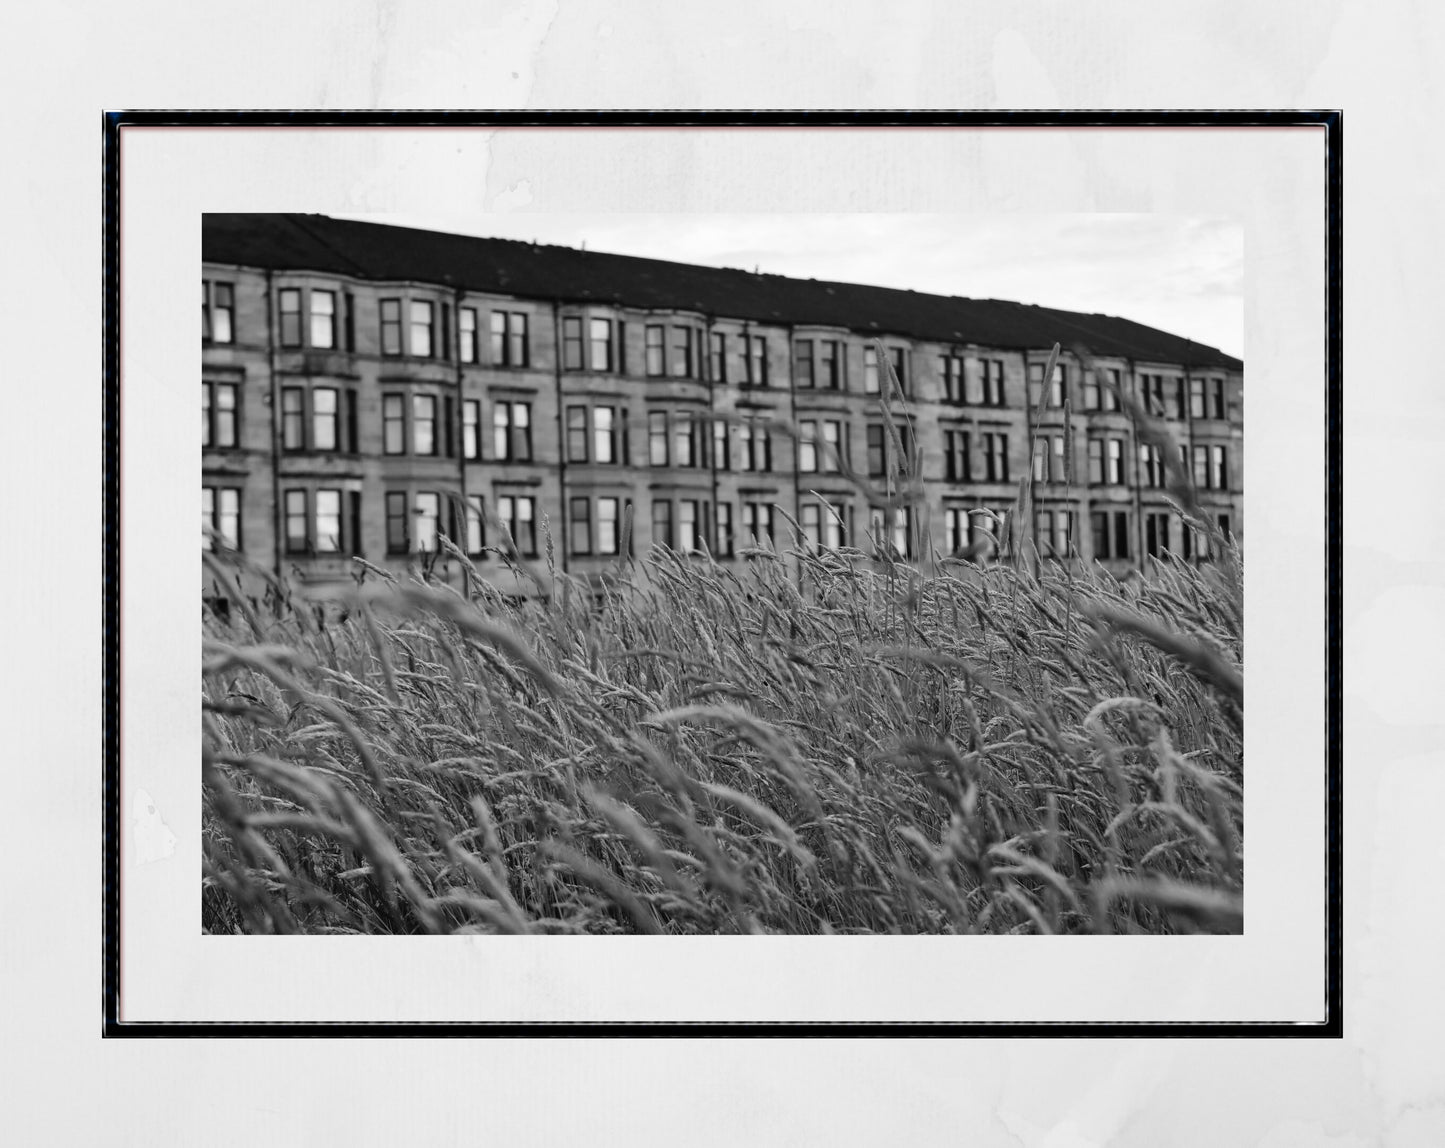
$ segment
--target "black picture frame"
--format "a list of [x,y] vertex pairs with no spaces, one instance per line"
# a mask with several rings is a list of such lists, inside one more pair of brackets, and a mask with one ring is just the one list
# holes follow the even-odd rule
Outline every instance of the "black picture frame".
[[[103,635],[104,649],[103,756],[103,942],[102,1033],[110,1038],[209,1037],[621,1037],[635,1038],[766,1037],[1259,1038],[1339,1038],[1342,1034],[1341,520],[1342,506],[1342,114],[1339,110],[781,111],[223,111],[135,110],[105,112],[102,117],[104,246],[103,403]],[[121,962],[120,811],[121,588],[120,415],[120,215],[123,129],[130,126],[206,128],[319,127],[611,127],[1084,128],[1088,127],[1185,128],[1319,127],[1325,132],[1326,258],[1326,516],[1326,860],[1325,1017],[1321,1023],[1140,1023],[1136,1022],[742,1023],[301,1023],[125,1022],[120,1019]]]

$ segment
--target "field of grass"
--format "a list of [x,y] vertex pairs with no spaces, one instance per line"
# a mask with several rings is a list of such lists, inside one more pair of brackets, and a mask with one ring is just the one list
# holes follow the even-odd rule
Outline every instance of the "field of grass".
[[903,566],[877,568],[858,551],[803,555],[801,579],[779,557],[758,553],[739,576],[709,561],[657,550],[601,601],[562,575],[551,599],[508,603],[478,579],[468,597],[438,584],[381,585],[357,596],[347,617],[303,607],[206,623],[204,927],[213,932],[562,932],[733,933],[1235,931],[1241,930],[1242,707],[1238,554],[1229,551],[1213,568],[1173,564],[1122,584],[1105,573],[946,564],[929,577]]
[[[207,617],[204,653],[204,929],[216,933],[1138,933],[1242,931],[1242,575],[1239,551],[1198,513],[1216,555],[1212,564],[1154,563],[1144,576],[1121,581],[1100,569],[1041,561],[1023,541],[999,564],[931,559],[917,568],[856,551],[753,551],[738,565],[656,549],[639,561],[624,559],[604,592],[547,566],[546,591],[523,601],[502,597],[453,549],[466,590],[422,579],[401,583],[359,562],[359,586],[343,607],[294,601],[275,583],[264,611],[244,602],[230,622]],[[1169,452],[1170,491],[1186,514],[1199,509]],[[861,492],[897,504],[913,476],[900,475],[899,489]],[[1135,407],[1141,439],[1168,439]],[[211,578],[224,585],[235,573],[208,554]],[[1026,480],[1012,521],[1030,521]]]

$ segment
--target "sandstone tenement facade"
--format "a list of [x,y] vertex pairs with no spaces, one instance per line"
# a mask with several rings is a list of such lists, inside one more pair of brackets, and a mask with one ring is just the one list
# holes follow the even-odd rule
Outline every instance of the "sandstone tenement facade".
[[[353,555],[399,571],[423,562],[446,568],[436,542],[443,532],[473,555],[479,571],[511,592],[523,592],[489,549],[511,537],[524,559],[540,556],[548,523],[558,568],[596,578],[615,568],[629,514],[634,554],[658,541],[732,562],[751,546],[892,547],[908,559],[983,550],[1032,473],[1030,522],[1009,521],[1006,538],[1032,537],[1042,554],[1103,563],[1118,574],[1156,556],[1198,561],[1205,545],[1168,504],[1161,461],[1113,390],[1135,396],[1167,423],[1204,505],[1229,535],[1242,536],[1242,362],[1216,350],[1127,320],[992,300],[958,299],[300,215],[205,215],[203,227],[203,517],[205,545],[231,544],[265,567],[312,584],[349,580]],[[865,486],[886,491],[900,448],[922,472],[922,501],[900,511],[870,503]],[[888,405],[897,436],[883,424],[890,364],[904,391]],[[1064,347],[1054,379],[1041,378],[1053,343]]]

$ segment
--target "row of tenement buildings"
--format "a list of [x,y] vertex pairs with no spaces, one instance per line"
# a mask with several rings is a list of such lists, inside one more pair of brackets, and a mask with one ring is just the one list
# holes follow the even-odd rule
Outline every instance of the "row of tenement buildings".
[[[547,522],[558,567],[583,576],[604,574],[627,544],[639,555],[655,542],[732,561],[751,546],[893,549],[906,557],[987,552],[1032,470],[1032,521],[1008,523],[1005,543],[1028,533],[1044,555],[1070,555],[1124,572],[1152,556],[1201,559],[1204,540],[1170,508],[1160,452],[1142,441],[1119,392],[1132,395],[1168,424],[1202,503],[1228,534],[1242,535],[1242,362],[1214,349],[1117,317],[729,270],[305,215],[205,215],[203,226],[203,542],[231,546],[279,573],[318,583],[350,578],[353,554],[395,570],[438,560],[438,534],[448,534],[491,578],[516,590],[493,552],[509,535],[523,559],[539,556]],[[922,474],[923,501],[892,512],[866,493],[897,487],[900,468]],[[1043,377],[1052,344],[1066,348],[1051,379]]]

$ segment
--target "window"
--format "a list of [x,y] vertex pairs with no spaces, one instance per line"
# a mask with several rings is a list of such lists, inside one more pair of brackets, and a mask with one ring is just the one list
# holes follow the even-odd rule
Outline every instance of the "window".
[[1033,457],[1033,479],[1037,482],[1062,482],[1066,480],[1065,469],[1065,441],[1062,435],[1051,436],[1041,435],[1034,438]]
[[1180,523],[1181,549],[1182,557],[1186,559],[1203,560],[1209,557],[1210,550],[1208,536],[1192,523],[1181,518]]
[[944,510],[944,540],[945,550],[948,555],[957,555],[968,546],[968,516],[965,510],[955,507],[951,507]]
[[897,556],[905,558],[914,558],[912,542],[913,535],[912,526],[912,511],[910,507],[899,507],[890,512],[891,526],[891,545],[893,553]]
[[594,371],[607,372],[613,370],[613,344],[612,323],[608,320],[594,317],[589,323],[590,368]]
[[574,497],[569,500],[570,550],[573,555],[586,555],[591,553],[590,499],[586,497]]
[[1221,533],[1227,539],[1231,538],[1231,524],[1230,515],[1226,514],[1219,514],[1217,517],[1218,525]]
[[1000,432],[987,432],[982,435],[985,466],[985,482],[1009,482],[1008,463],[1008,450],[1007,435]]
[[380,314],[382,353],[388,356],[397,356],[402,354],[401,335],[401,304],[399,299],[380,299]]
[[1145,553],[1151,557],[1162,557],[1170,550],[1169,525],[1170,515],[1166,513],[1147,513],[1145,517]]
[[233,488],[203,487],[203,548],[216,550],[218,537],[221,545],[231,549],[239,549],[240,491]]
[[944,387],[944,397],[946,401],[955,404],[961,404],[968,400],[965,391],[965,361],[956,355],[944,355],[939,358],[939,368]]
[[462,400],[463,457],[468,460],[476,460],[480,458],[480,402],[476,400]]
[[497,461],[526,462],[532,459],[532,442],[530,416],[531,403],[499,401],[494,408],[494,448]]
[[1005,405],[1004,379],[1003,375],[1004,365],[1001,360],[981,360],[981,367],[983,390],[982,398],[984,405],[1001,407]]
[[493,311],[490,318],[490,359],[493,366],[525,367],[529,365],[528,315],[521,312]]
[[1107,440],[1106,461],[1107,482],[1116,485],[1124,483],[1123,444],[1121,439],[1112,438]]
[[729,425],[724,421],[714,421],[712,429],[714,466],[720,471],[731,471],[731,454],[730,445],[731,435]]
[[305,553],[309,546],[307,494],[305,490],[292,489],[286,491],[284,495],[285,547],[287,553]]
[[863,350],[864,370],[864,392],[870,394],[878,394],[880,390],[877,347],[873,345],[866,345]]
[[770,544],[774,541],[771,503],[747,502],[743,504],[743,532],[750,545],[756,547],[765,543]]
[[1226,446],[1216,445],[1211,447],[1210,485],[1212,489],[1223,490],[1228,490],[1227,459]]
[[280,346],[285,347],[300,347],[302,342],[301,291],[295,288],[279,289],[278,302],[280,333]]
[[460,361],[465,364],[475,364],[479,357],[477,315],[476,308],[464,307],[458,309],[459,349]]
[[764,427],[745,423],[739,429],[739,438],[742,451],[742,461],[741,470],[746,471],[769,472],[772,468],[770,433]]
[[751,336],[746,339],[749,349],[748,380],[751,385],[761,387],[769,386],[766,336]]
[[1036,515],[1036,531],[1038,548],[1044,555],[1063,559],[1069,557],[1071,541],[1073,512],[1063,510],[1039,510]]
[[727,337],[725,333],[715,332],[711,334],[710,373],[711,381],[723,383],[727,381],[726,352]]
[[732,505],[730,502],[719,502],[716,506],[716,529],[715,552],[720,558],[731,558],[734,554],[734,547]]
[[593,410],[594,427],[595,461],[600,464],[614,464],[618,462],[620,453],[617,447],[615,408],[608,406],[599,406]]
[[652,467],[665,467],[669,464],[668,449],[668,433],[667,416],[665,412],[655,411],[649,413],[649,462]]
[[1108,411],[1120,411],[1120,402],[1121,376],[1118,368],[1104,368],[1105,379],[1102,396],[1103,408]]
[[319,349],[332,349],[336,347],[336,296],[334,292],[323,290],[311,290],[310,295],[310,346]]
[[315,496],[315,514],[316,518],[315,543],[317,552],[338,553],[342,548],[342,524],[341,491],[333,489],[317,490]]
[[388,455],[399,455],[405,453],[405,420],[403,395],[395,394],[383,395],[382,411],[383,415],[383,452]]
[[837,340],[824,340],[819,345],[820,360],[818,384],[825,389],[836,390],[843,389],[843,365],[841,345]]
[[815,384],[813,353],[813,340],[801,339],[795,342],[795,385],[800,388],[813,388]]
[[701,425],[692,415],[681,414],[674,416],[674,464],[681,467],[706,467],[705,453],[706,442],[701,433]]
[[1098,559],[1123,559],[1129,557],[1129,532],[1127,511],[1096,511],[1091,513],[1091,524],[1093,540],[1093,558]]
[[1120,484],[1124,482],[1123,443],[1121,439],[1090,438],[1088,444],[1088,480],[1090,484]]
[[355,307],[354,296],[349,292],[344,292],[343,297],[343,330],[345,342],[345,349],[349,352],[355,351]]
[[440,494],[433,492],[416,492],[414,504],[415,526],[415,549],[422,553],[431,553],[437,551],[440,514]]
[[821,544],[825,549],[836,550],[848,544],[848,528],[852,515],[852,510],[850,506],[825,503],[823,507]]
[[866,429],[867,441],[867,466],[869,477],[880,477],[885,474],[886,466],[885,431],[883,426],[876,424],[870,424]]
[[663,376],[665,372],[664,350],[665,328],[661,325],[647,325],[645,329],[645,353],[646,375],[653,377]]
[[525,557],[536,557],[535,510],[535,499],[530,496],[503,495],[497,498],[497,514],[519,554]]
[[434,356],[434,308],[432,302],[412,300],[409,305],[410,353],[414,357],[430,358]]
[[798,442],[798,462],[799,470],[804,473],[812,473],[817,471],[817,447],[816,443],[817,429],[817,422],[813,420],[805,420],[800,423],[800,432]]
[[690,328],[676,325],[672,330],[672,348],[671,373],[672,377],[691,378],[694,373],[694,342],[695,332]]
[[908,395],[907,350],[901,347],[892,347],[888,352],[899,393],[904,395]]
[[998,533],[1000,518],[992,511],[986,508],[981,508],[970,513],[970,547],[978,557],[988,557],[998,553]]
[[1210,473],[1209,462],[1209,448],[1205,446],[1193,446],[1193,479],[1195,487],[1203,490],[1209,486]]
[[968,482],[972,480],[971,469],[969,433],[963,430],[947,430],[944,435],[945,451],[945,479],[954,482]]
[[283,449],[289,451],[300,451],[305,449],[304,389],[296,387],[284,387],[282,391],[282,441]]
[[619,551],[619,534],[618,530],[619,512],[619,500],[614,497],[600,497],[597,501],[597,552],[603,555],[617,555]]
[[485,544],[485,520],[483,499],[481,495],[472,494],[466,496],[466,547],[468,555],[478,555],[483,551]]
[[563,369],[568,370],[581,370],[583,366],[583,352],[582,321],[578,316],[563,317]]
[[339,425],[338,392],[335,388],[319,388],[312,389],[312,449],[319,451],[335,451],[339,449]]
[[841,462],[846,460],[847,451],[842,422],[838,420],[824,420],[822,425],[824,446],[822,454],[822,468],[825,473],[839,473]]
[[407,496],[404,492],[390,491],[386,495],[386,535],[387,553],[392,554],[406,554],[409,549],[409,541]]
[[815,551],[819,548],[821,541],[821,507],[815,502],[810,502],[800,507],[800,523],[807,551]]
[[671,547],[673,542],[671,522],[671,502],[664,499],[657,499],[652,502],[652,544]]
[[237,413],[238,389],[237,384],[203,382],[203,423],[202,434],[203,446],[217,448],[233,448],[239,446]]
[[680,500],[678,504],[678,517],[677,548],[685,553],[701,549],[700,514],[700,502],[696,500]]
[[1205,403],[1205,380],[1198,378],[1190,378],[1189,383],[1189,416],[1193,419],[1203,419],[1207,415]]
[[1166,418],[1165,385],[1164,376],[1159,374],[1143,373],[1139,375],[1141,393],[1140,399],[1148,413],[1157,418]]
[[1082,389],[1082,397],[1084,409],[1089,410],[1101,410],[1101,398],[1099,382],[1093,370],[1085,370],[1083,374]]
[[433,456],[437,454],[436,431],[436,397],[428,395],[413,395],[413,453],[422,456]]
[[234,340],[234,286],[229,283],[203,281],[203,340],[219,344],[231,344]]
[[1164,474],[1161,449],[1156,445],[1142,443],[1139,448],[1139,460],[1141,484],[1149,488],[1161,488],[1164,484]]
[[1218,420],[1227,420],[1227,411],[1225,381],[1221,378],[1213,379],[1213,417]]
[[567,460],[575,463],[586,463],[588,459],[587,407],[574,405],[568,407],[566,413],[567,441]]

